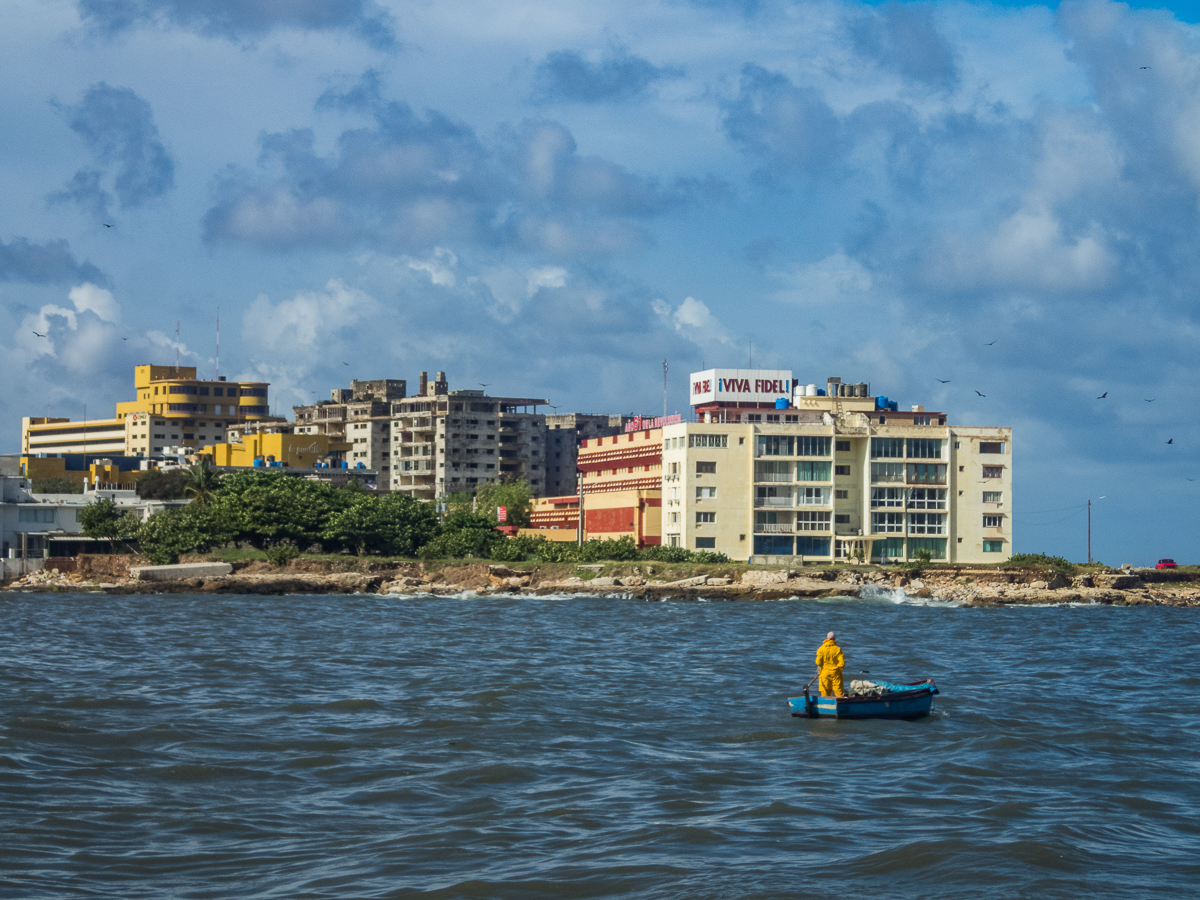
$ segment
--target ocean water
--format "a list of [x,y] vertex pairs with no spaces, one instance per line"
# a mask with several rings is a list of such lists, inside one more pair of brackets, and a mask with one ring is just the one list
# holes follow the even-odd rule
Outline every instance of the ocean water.
[[[205,596],[0,595],[0,896],[7,898],[477,898],[1182,897],[1200,894],[1200,618],[1195,610],[1091,607],[976,609],[914,603],[884,591],[871,600],[748,602],[646,602],[615,597]],[[850,673],[865,669],[888,681],[933,675],[941,688],[933,717],[915,722],[843,722],[792,718],[786,702],[811,675],[814,651],[829,629],[838,630]]]

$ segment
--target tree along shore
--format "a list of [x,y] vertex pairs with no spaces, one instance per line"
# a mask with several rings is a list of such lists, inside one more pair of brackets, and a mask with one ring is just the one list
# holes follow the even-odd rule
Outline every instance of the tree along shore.
[[[1200,575],[1149,571],[1088,573],[1069,577],[1032,568],[929,567],[923,570],[856,567],[842,568],[757,568],[736,564],[500,564],[465,560],[413,561],[299,558],[278,566],[264,560],[239,560],[232,575],[163,582],[139,581],[130,576],[130,568],[150,563],[137,557],[88,555],[71,560],[48,560],[48,569],[9,584],[7,591],[98,591],[111,594],[152,593],[236,594],[343,594],[366,593],[415,595],[498,594],[599,594],[641,599],[771,600],[793,598],[852,597],[901,600],[906,597],[976,606],[1000,606],[1075,603],[1117,605],[1200,606]],[[183,561],[202,562],[209,557],[193,556]]]

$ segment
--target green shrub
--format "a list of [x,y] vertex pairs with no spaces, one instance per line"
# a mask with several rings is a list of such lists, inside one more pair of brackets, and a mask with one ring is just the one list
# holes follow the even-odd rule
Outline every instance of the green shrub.
[[1041,571],[1048,571],[1065,575],[1072,575],[1076,573],[1076,566],[1063,557],[1054,556],[1038,553],[1021,553],[1014,555],[1007,561],[1007,565],[1032,568]]
[[691,551],[691,562],[712,564],[723,563],[728,563],[732,561],[726,554],[714,551],[700,550],[702,551]]
[[287,566],[290,561],[300,556],[300,550],[291,541],[284,541],[269,547],[265,552],[268,561],[277,568],[282,568]]

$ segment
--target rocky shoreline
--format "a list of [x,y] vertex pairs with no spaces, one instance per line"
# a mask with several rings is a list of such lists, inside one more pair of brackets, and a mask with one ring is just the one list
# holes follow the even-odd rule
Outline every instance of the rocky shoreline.
[[1026,569],[937,568],[921,574],[874,569],[806,570],[734,568],[730,571],[675,579],[652,566],[626,566],[631,571],[612,575],[596,574],[602,566],[579,566],[564,577],[563,568],[479,563],[436,568],[420,563],[362,566],[356,571],[312,571],[314,565],[276,569],[260,562],[245,564],[229,575],[166,581],[139,581],[129,575],[130,557],[90,557],[74,563],[75,571],[64,571],[65,563],[10,583],[4,591],[96,591],[113,595],[155,593],[236,594],[412,594],[419,595],[496,594],[599,594],[649,600],[772,600],[776,599],[881,596],[899,589],[909,597],[982,607],[1076,603],[1118,605],[1200,606],[1200,581],[1147,571],[1045,577]]

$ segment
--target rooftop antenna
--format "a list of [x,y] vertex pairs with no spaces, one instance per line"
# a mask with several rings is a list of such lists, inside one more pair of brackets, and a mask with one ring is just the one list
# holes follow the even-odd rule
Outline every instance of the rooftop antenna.
[[751,340],[749,347],[749,368],[753,370],[753,345]]
[[215,370],[215,379],[219,381],[219,354],[220,332],[219,307],[218,305],[216,319],[216,347]]
[[180,322],[177,318],[177,324],[176,333],[177,337],[176,348],[176,353],[175,370],[173,374],[177,377],[178,373],[180,356],[179,352],[180,336]]
[[668,363],[667,359],[664,359],[663,364],[663,384],[664,388],[663,395],[663,417],[666,418],[667,414],[667,390],[668,368]]

